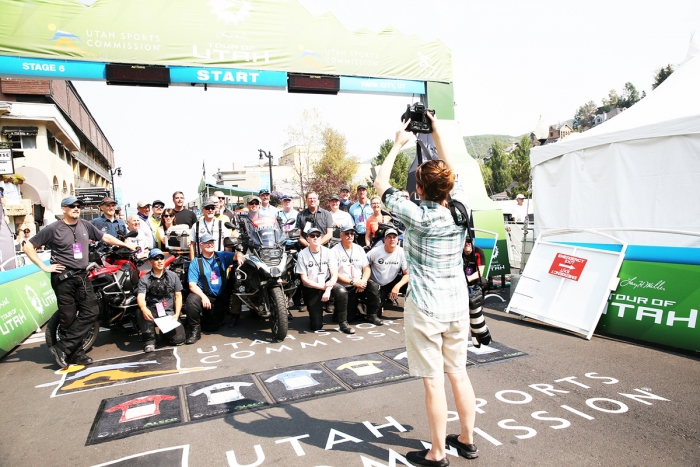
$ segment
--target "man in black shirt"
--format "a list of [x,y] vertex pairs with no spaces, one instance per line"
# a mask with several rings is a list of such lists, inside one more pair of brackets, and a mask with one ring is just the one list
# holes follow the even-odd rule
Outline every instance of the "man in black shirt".
[[309,243],[306,239],[306,234],[308,230],[314,227],[319,229],[323,234],[320,244],[324,245],[328,243],[332,237],[334,225],[332,216],[330,212],[319,207],[319,198],[317,193],[313,191],[309,191],[306,196],[307,208],[302,211],[297,217],[296,224],[296,228],[300,229],[302,235],[299,239],[299,243],[304,247],[308,247]]
[[[62,199],[61,206],[64,215],[63,219],[47,226],[25,244],[24,251],[31,261],[43,271],[51,274],[51,284],[57,299],[60,326],[58,333],[60,340],[50,350],[59,366],[63,369],[67,367],[69,362],[84,365],[92,364],[92,359],[86,355],[82,348],[83,338],[97,318],[99,311],[97,301],[91,284],[87,278],[87,271],[89,251],[89,240],[100,241],[134,250],[135,245],[128,245],[112,236],[102,232],[89,222],[79,218],[82,202],[73,196]],[[51,256],[49,265],[44,264],[36,252],[36,247],[51,244]]]
[[186,224],[190,227],[197,221],[197,217],[195,213],[185,208],[184,209],[185,198],[183,192],[177,190],[173,195],[174,208],[177,225],[181,225]]

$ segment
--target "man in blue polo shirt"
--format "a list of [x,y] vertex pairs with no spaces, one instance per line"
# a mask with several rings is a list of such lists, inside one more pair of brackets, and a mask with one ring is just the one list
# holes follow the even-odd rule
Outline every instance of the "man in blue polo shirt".
[[357,188],[358,201],[351,205],[348,212],[353,218],[357,235],[355,240],[360,246],[365,246],[366,242],[365,243],[366,222],[367,218],[373,214],[370,202],[367,196],[367,188],[364,184],[360,184]]
[[212,235],[205,233],[199,237],[199,245],[201,254],[192,260],[189,267],[188,278],[190,293],[187,298],[185,305],[187,317],[187,337],[185,344],[194,344],[201,338],[202,322],[206,331],[214,331],[219,328],[229,307],[229,287],[227,287],[227,269],[236,263],[240,266],[245,260],[245,256],[240,252],[215,251],[215,241]]
[[102,212],[101,216],[92,220],[92,224],[100,231],[108,234],[116,238],[119,238],[119,234],[125,235],[127,231],[127,227],[123,220],[116,217],[116,201],[110,197],[104,197],[99,206],[99,207]]

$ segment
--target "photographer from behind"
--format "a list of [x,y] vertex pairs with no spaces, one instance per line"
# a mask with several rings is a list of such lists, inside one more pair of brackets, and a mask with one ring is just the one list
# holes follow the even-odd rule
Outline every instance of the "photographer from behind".
[[[89,251],[89,240],[101,241],[133,250],[137,247],[131,244],[128,245],[109,234],[102,232],[89,222],[79,217],[83,203],[73,195],[62,200],[63,219],[47,226],[25,244],[23,249],[28,258],[43,271],[51,274],[51,285],[57,300],[60,327],[58,331],[59,341],[50,350],[61,370],[68,367],[69,362],[87,366],[92,363],[92,359],[86,355],[82,347],[84,337],[98,317],[99,310],[92,284],[87,278],[87,271]],[[35,248],[51,244],[51,258],[48,267],[38,256]]]
[[[454,162],[446,151],[440,136],[440,124],[431,113],[425,114],[433,126],[432,134],[439,156],[444,160],[429,160],[416,169],[416,192],[420,200],[419,206],[408,200],[408,194],[390,186],[389,180],[397,154],[412,137],[406,130],[411,120],[405,120],[396,134],[395,142],[380,169],[374,184],[384,203],[406,226],[404,247],[408,264],[410,290],[404,307],[405,335],[410,374],[423,378],[426,394],[425,398],[432,445],[430,449],[408,452],[406,458],[412,464],[432,466],[448,466],[450,461],[446,458],[445,445],[455,447],[460,455],[469,459],[479,457],[473,438],[475,415],[475,395],[466,370],[469,323],[469,296],[462,263],[462,252],[467,234],[466,226],[457,225],[448,207],[449,198],[467,205],[466,194],[459,184],[455,183]],[[450,379],[462,431],[458,434],[446,435],[447,407],[444,376],[445,371]]]

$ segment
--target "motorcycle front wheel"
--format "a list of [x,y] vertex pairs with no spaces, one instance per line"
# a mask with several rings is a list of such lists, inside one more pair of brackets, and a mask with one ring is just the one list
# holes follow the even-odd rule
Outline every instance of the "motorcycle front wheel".
[[[60,327],[58,311],[57,313],[56,311],[46,324],[45,335],[47,346],[52,347],[60,340],[58,333]],[[82,348],[86,353],[91,350],[98,336],[100,325],[98,320],[89,329],[84,338]]]
[[286,338],[288,330],[288,319],[287,302],[286,297],[281,287],[275,287],[270,290],[270,302],[272,307],[271,320],[271,327],[274,338],[280,341],[284,340]]

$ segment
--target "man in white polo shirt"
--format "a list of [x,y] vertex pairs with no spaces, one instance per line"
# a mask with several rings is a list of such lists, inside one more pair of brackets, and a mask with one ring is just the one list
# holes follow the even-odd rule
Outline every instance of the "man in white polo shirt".
[[403,248],[398,246],[398,233],[394,228],[386,229],[383,248],[379,247],[372,249],[367,255],[371,269],[371,279],[380,286],[380,295],[382,302],[388,299],[395,300],[408,282],[408,266]]
[[347,316],[349,323],[356,317],[358,297],[367,305],[367,321],[378,326],[385,324],[377,316],[381,306],[379,295],[379,286],[370,280],[371,270],[365,251],[362,247],[354,243],[356,232],[353,223],[341,227],[341,243],[333,247],[331,251],[336,254],[338,262],[338,283],[345,286],[348,294]]

